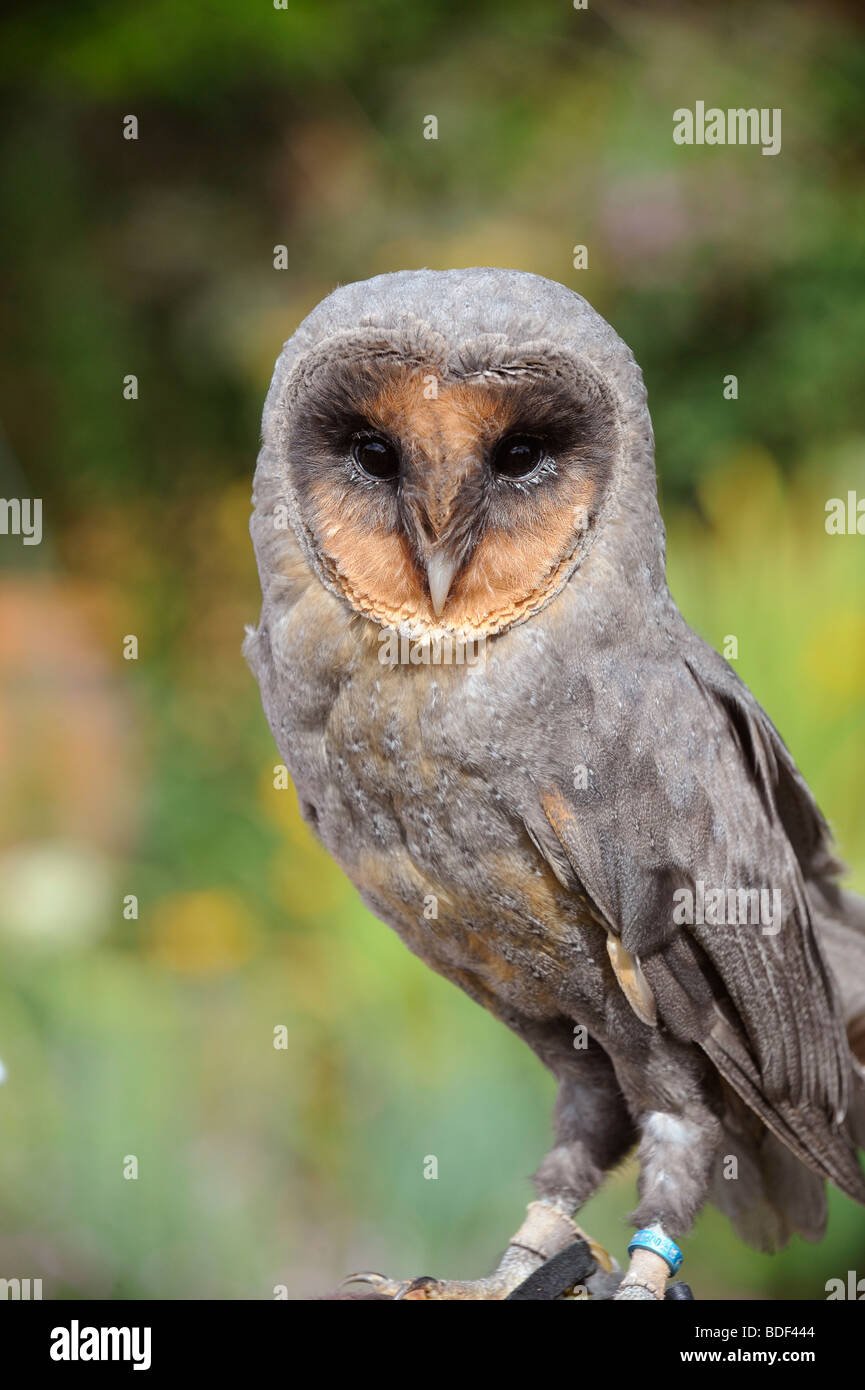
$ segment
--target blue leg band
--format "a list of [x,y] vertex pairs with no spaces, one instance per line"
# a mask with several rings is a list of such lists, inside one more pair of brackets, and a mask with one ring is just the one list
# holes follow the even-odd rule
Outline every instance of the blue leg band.
[[629,1255],[636,1249],[645,1249],[661,1257],[667,1264],[672,1275],[677,1273],[683,1261],[683,1254],[672,1240],[650,1229],[646,1228],[636,1232],[628,1246]]

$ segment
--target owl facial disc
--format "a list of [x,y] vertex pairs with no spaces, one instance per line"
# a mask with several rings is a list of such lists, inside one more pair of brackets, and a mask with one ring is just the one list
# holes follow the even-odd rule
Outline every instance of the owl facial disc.
[[590,546],[614,472],[620,434],[614,397],[590,363],[530,344],[486,343],[481,356],[463,341],[447,353],[438,341],[423,345],[416,327],[410,340],[399,331],[348,334],[309,353],[293,386],[283,445],[296,514],[295,526],[320,579],[358,612],[380,624],[420,634],[445,631],[476,636],[493,636],[536,612],[556,595]]

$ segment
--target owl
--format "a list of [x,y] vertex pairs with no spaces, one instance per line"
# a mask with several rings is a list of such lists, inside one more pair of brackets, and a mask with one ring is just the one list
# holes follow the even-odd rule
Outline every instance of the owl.
[[555,1142],[534,1176],[536,1195],[495,1272],[480,1281],[367,1279],[389,1296],[424,1299],[501,1299],[581,1235],[574,1219],[608,1173],[636,1147],[639,1197],[619,1298],[659,1299],[683,1255],[679,1245],[705,1202],[714,1201],[745,1240],[775,1250],[794,1232],[818,1240],[826,1222],[824,1179],[865,1203],[857,1149],[865,1139],[865,903],[842,888],[827,826],[780,735],[737,674],[682,619],[665,582],[665,535],[657,501],[652,430],[641,373],[629,348],[583,298],[558,284],[517,270],[400,271],[339,288],[318,305],[283,347],[265,404],[251,525],[263,596],[260,621],[244,645],[280,755],[290,771],[304,817],[371,909],[419,956],[520,1036],[556,1078]]

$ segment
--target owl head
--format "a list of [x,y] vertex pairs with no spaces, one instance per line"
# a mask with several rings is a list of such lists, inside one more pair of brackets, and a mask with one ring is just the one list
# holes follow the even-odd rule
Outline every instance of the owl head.
[[625,566],[633,575],[663,573],[663,533],[656,505],[652,437],[641,374],[628,348],[582,297],[551,281],[515,270],[479,269],[403,271],[341,287],[320,303],[283,347],[265,406],[253,528],[262,574],[278,575],[281,564],[278,507],[319,580],[356,612],[375,622],[417,634],[444,631],[487,638],[542,610],[588,564]]

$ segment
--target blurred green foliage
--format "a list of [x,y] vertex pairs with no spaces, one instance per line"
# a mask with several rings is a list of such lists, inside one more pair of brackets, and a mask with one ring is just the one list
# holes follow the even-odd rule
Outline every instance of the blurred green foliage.
[[[369,915],[299,822],[292,793],[273,790],[275,751],[239,651],[243,624],[257,616],[257,583],[245,524],[261,403],[280,343],[333,284],[404,266],[511,265],[559,279],[584,293],[634,347],[651,392],[674,591],[687,617],[717,648],[738,637],[737,667],[780,726],[834,826],[855,883],[865,889],[863,539],[825,535],[825,499],[864,489],[862,402],[865,385],[865,128],[861,120],[865,38],[847,6],[714,4],[692,7],[434,0],[264,4],[102,3],[17,6],[3,29],[0,271],[8,309],[2,356],[1,495],[44,497],[46,540],[36,549],[2,541],[0,598],[0,1052],[9,1076],[0,1090],[0,1276],[44,1277],[46,1296],[266,1298],[281,1283],[295,1296],[318,1292],[352,1267],[464,1276],[484,1272],[517,1222],[548,1133],[553,1084],[519,1042],[416,960]],[[830,1235],[817,1251],[798,1242],[774,1260],[740,1246],[717,1213],[706,1212],[687,1248],[687,1273],[701,1296],[821,1298],[825,1280],[865,1266],[865,1215],[835,1193]],[[673,146],[672,111],[695,103],[783,108],[783,153]],[[585,1225],[623,1259],[634,1174],[629,1168],[590,1205]],[[139,661],[122,661],[122,639],[139,636]],[[122,399],[126,374],[139,376],[140,399]],[[139,140],[122,139],[124,115],[138,116]],[[273,269],[273,247],[289,246],[289,270]],[[439,140],[421,138],[426,114],[438,116]],[[739,400],[722,398],[726,374],[739,376]],[[573,246],[589,247],[589,269],[573,269]],[[427,1154],[439,1158],[438,1181],[422,1178]],[[126,1155],[138,1156],[138,1181],[123,1180]],[[139,897],[139,918],[122,916],[126,894]]]

